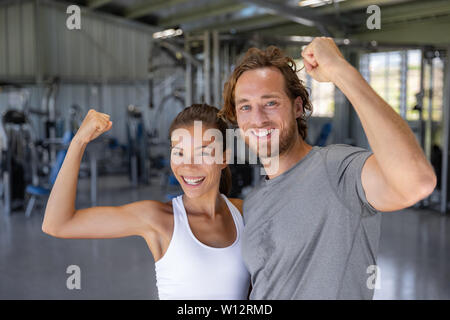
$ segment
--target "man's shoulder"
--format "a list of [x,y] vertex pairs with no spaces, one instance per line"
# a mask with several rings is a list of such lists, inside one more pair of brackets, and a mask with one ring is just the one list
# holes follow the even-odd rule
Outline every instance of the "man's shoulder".
[[360,147],[350,145],[346,144],[333,144],[322,147],[319,147],[319,152],[327,163],[334,162],[340,162],[350,158],[364,154],[368,155],[372,153],[370,150]]
[[346,144],[331,144],[326,146],[320,147],[318,147],[321,152],[328,152],[351,153],[357,151],[368,151],[368,150],[361,147],[354,146]]

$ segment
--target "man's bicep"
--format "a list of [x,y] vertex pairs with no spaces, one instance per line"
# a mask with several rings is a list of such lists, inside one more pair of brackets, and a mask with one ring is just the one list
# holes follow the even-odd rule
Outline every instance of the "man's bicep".
[[372,207],[378,211],[395,211],[404,208],[404,199],[389,185],[382,172],[374,155],[368,157],[362,169],[361,176],[361,181],[367,201]]
[[326,154],[325,159],[327,170],[328,178],[331,185],[335,190],[337,196],[345,207],[351,211],[363,214],[370,213],[376,213],[377,211],[367,200],[364,189],[362,185],[362,170],[367,160],[372,154],[371,152],[362,148],[345,145],[330,145]]

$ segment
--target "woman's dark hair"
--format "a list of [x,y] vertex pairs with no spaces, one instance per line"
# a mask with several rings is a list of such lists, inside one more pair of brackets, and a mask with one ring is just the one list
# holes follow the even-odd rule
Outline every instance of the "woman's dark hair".
[[[182,111],[176,116],[171,125],[169,131],[169,137],[171,136],[173,131],[179,128],[190,126],[194,124],[194,121],[201,121],[204,127],[217,129],[221,132],[223,139],[226,139],[226,130],[228,126],[224,120],[218,117],[219,109],[216,108],[207,104],[193,104]],[[219,192],[227,196],[229,195],[232,185],[232,181],[230,168],[227,166],[226,168],[222,169],[220,181]],[[225,151],[227,143],[223,140],[223,151]]]

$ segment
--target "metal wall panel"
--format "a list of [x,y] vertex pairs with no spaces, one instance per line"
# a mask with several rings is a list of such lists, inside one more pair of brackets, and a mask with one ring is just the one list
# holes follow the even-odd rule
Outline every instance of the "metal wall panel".
[[[11,81],[33,81],[37,78],[38,64],[40,60],[42,75],[46,78],[58,76],[65,82],[105,82],[123,81],[130,82],[147,79],[149,46],[153,29],[139,24],[86,10],[81,7],[81,30],[69,30],[66,25],[66,21],[69,16],[66,12],[68,4],[57,3],[45,0],[35,1],[28,1],[24,0],[0,5],[0,79]],[[38,61],[39,55],[43,58]]]
[[[84,115],[90,107],[109,114],[115,124],[109,134],[118,138],[120,142],[126,143],[126,109],[129,104],[139,106],[143,112],[144,121],[147,128],[158,126],[161,130],[160,135],[161,141],[168,141],[166,130],[173,118],[183,106],[177,101],[171,98],[164,106],[164,112],[148,108],[149,99],[148,82],[148,59],[152,30],[133,23],[87,11],[82,10],[81,30],[69,30],[66,26],[66,5],[43,0],[37,1],[25,1],[0,6],[0,78],[13,81],[19,79],[26,80],[31,82],[27,89],[31,91],[29,104],[35,108],[41,108],[41,101],[46,91],[44,85],[33,85],[40,69],[45,79],[54,76],[59,76],[62,82],[58,90],[56,105],[58,116],[66,119],[66,129],[69,125],[69,111],[71,105],[77,104],[83,109]],[[155,106],[160,106],[164,97],[173,93],[174,88],[184,88],[184,72],[182,68],[164,68],[155,72],[154,100]],[[165,65],[174,63],[162,52],[154,61],[154,65]],[[2,94],[0,98],[0,113],[8,107],[8,94]],[[43,135],[44,129],[42,121],[32,118],[39,135]],[[36,3],[40,6],[37,10]]]
[[34,30],[35,30],[34,4],[30,2],[22,4],[22,9],[22,45],[23,59],[22,57],[23,69],[23,73],[28,76],[32,77],[35,73],[35,66],[36,62],[34,52],[36,51],[35,44]]
[[8,58],[7,51],[7,33],[8,31],[7,26],[6,11],[6,7],[0,7],[0,78],[2,75],[5,76],[7,75],[7,56]]
[[26,1],[16,1],[18,2],[8,3],[0,7],[0,79],[10,79],[15,80],[32,79],[35,72],[35,60],[34,29],[34,6],[32,2]]
[[11,6],[6,7],[7,21],[7,26],[8,30],[7,37],[8,72],[8,74],[13,77],[17,77],[21,75],[21,69],[22,65],[21,61],[22,49],[20,44],[21,34],[21,29],[20,6]]

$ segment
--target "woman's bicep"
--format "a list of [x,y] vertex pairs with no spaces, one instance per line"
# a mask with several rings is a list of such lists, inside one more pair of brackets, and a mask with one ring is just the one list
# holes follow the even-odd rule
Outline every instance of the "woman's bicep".
[[142,235],[150,226],[149,219],[145,217],[151,215],[151,212],[147,212],[153,207],[144,201],[142,201],[120,206],[100,206],[77,210],[72,218],[61,226],[54,236],[62,238],[117,238],[138,235]]

